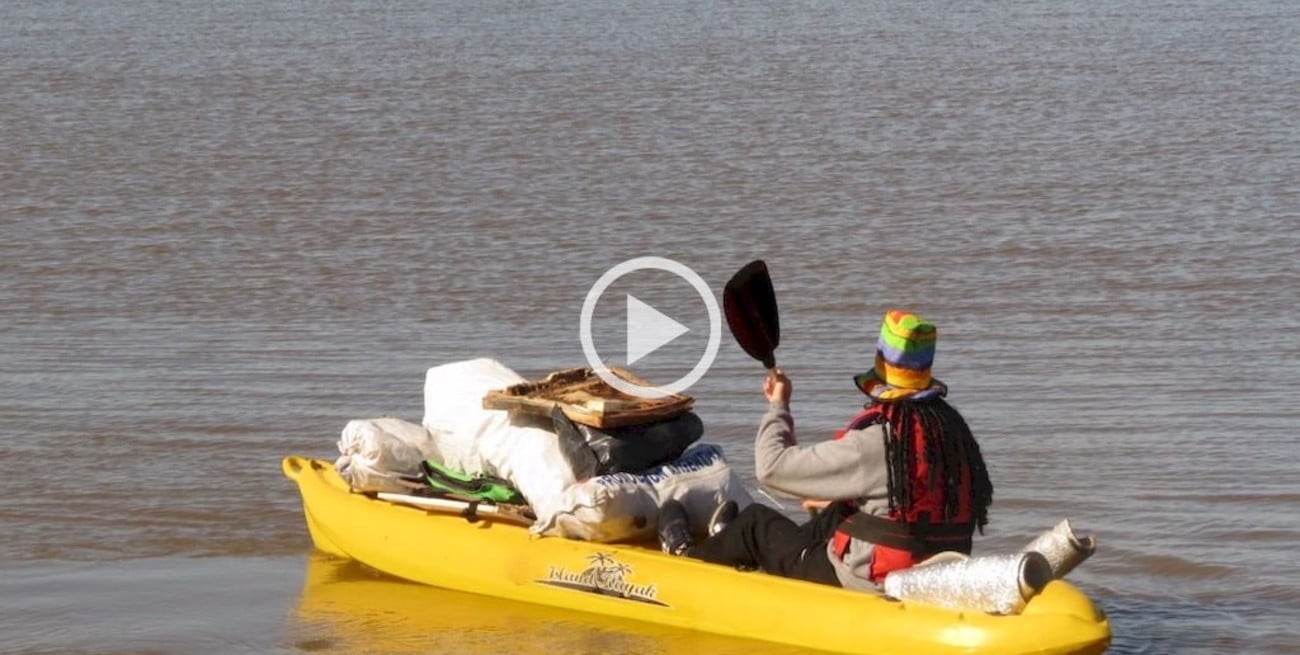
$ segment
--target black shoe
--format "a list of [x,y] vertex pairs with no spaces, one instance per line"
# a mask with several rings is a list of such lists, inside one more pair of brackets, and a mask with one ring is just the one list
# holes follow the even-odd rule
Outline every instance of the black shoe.
[[709,536],[713,536],[717,534],[727,527],[736,517],[739,511],[737,503],[733,500],[727,500],[718,506],[711,517],[708,526],[708,532]]
[[685,508],[679,501],[671,499],[663,503],[659,511],[657,534],[663,552],[673,555],[681,556],[685,554],[692,544],[688,518]]

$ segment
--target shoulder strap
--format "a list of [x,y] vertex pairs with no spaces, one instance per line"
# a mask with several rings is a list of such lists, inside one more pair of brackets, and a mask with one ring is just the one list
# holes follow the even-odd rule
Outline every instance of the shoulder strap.
[[877,406],[870,406],[858,414],[842,429],[836,432],[834,436],[835,439],[840,439],[850,431],[859,430],[884,420],[883,414]]

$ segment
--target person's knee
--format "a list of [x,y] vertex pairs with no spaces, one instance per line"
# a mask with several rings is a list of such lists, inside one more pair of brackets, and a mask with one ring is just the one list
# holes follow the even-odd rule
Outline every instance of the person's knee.
[[779,511],[765,505],[758,503],[752,503],[741,510],[737,517],[737,521],[744,519],[754,521],[764,519],[769,519],[777,516],[785,518]]

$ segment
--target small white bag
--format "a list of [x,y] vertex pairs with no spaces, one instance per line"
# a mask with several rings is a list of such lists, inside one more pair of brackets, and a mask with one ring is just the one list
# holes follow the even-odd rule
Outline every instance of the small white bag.
[[338,446],[341,455],[335,464],[335,468],[354,490],[368,492],[402,492],[411,487],[400,480],[400,476],[420,474],[419,463],[426,459],[440,459],[437,437],[423,426],[394,418],[350,420],[342,431]]

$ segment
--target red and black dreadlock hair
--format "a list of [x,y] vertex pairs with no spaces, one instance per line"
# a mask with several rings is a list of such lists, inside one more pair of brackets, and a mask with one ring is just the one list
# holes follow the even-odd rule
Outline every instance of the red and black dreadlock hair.
[[[944,490],[943,523],[951,523],[961,510],[963,481],[961,471],[968,470],[971,497],[970,520],[981,533],[988,520],[988,507],[992,504],[993,487],[978,445],[961,414],[942,397],[923,400],[901,400],[874,403],[871,407],[889,427],[886,438],[886,454],[888,466],[888,498],[890,510],[898,510],[906,514],[914,506],[920,490],[914,488],[917,482],[912,472],[917,470],[917,452],[923,453],[929,476],[925,483],[931,489],[938,481]],[[915,434],[921,435],[922,445],[920,450],[911,446]]]

